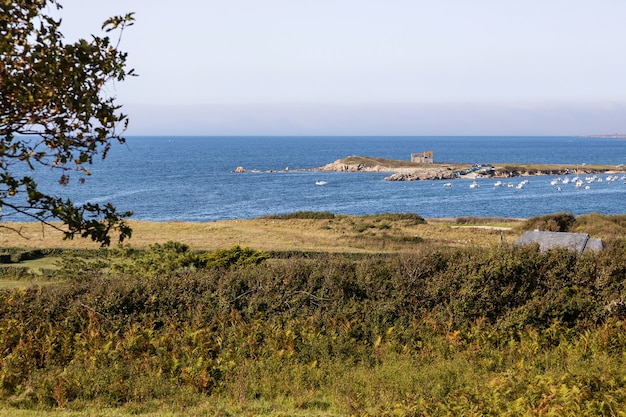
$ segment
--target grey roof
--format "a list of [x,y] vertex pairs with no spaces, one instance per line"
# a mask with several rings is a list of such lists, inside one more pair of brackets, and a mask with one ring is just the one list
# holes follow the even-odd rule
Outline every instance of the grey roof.
[[525,232],[514,244],[515,246],[532,244],[535,243],[539,244],[540,250],[544,251],[555,248],[562,247],[581,253],[588,251],[596,251],[601,250],[605,247],[601,239],[590,238],[588,234],[581,233],[550,232],[546,231],[534,230]]

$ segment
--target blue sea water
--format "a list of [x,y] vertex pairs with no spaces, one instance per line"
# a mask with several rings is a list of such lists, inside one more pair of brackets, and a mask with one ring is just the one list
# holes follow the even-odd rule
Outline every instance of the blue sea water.
[[[610,138],[554,137],[155,137],[127,137],[127,144],[114,146],[106,160],[91,167],[92,176],[83,184],[72,183],[66,187],[57,186],[58,175],[48,172],[39,179],[56,189],[56,193],[77,202],[112,202],[119,210],[134,210],[134,219],[157,221],[207,221],[248,218],[299,211],[329,211],[334,213],[359,215],[389,212],[411,212],[426,217],[493,216],[522,218],[563,211],[578,215],[588,213],[623,214],[626,206],[626,180],[595,182],[586,189],[577,189],[571,184],[561,186],[561,191],[551,184],[552,177],[531,177],[524,188],[494,187],[495,179],[479,179],[480,188],[470,188],[468,179],[452,180],[452,187],[443,187],[443,181],[390,182],[383,180],[389,173],[351,173],[317,172],[312,169],[350,155],[358,155],[408,160],[411,153],[433,150],[435,162],[484,163],[500,163],[626,164],[626,140]],[[238,166],[259,172],[233,173]],[[327,181],[325,186],[315,186],[317,180]],[[6,215],[3,220],[20,220]],[[506,180],[518,184],[521,178]]]

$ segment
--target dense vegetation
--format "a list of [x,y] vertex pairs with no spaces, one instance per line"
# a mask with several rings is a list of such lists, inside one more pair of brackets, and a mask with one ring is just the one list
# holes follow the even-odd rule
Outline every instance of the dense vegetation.
[[210,253],[191,252],[184,244],[170,242],[141,252],[128,247],[67,256],[49,285],[0,290],[0,398],[6,407],[83,409],[112,404],[135,414],[170,407],[190,413],[202,403],[216,404],[202,415],[262,414],[339,415],[617,415],[626,405],[625,321],[626,240],[613,238],[602,253],[580,255],[563,249],[540,253],[537,247],[447,248],[424,247],[418,254],[346,256],[337,254],[277,259],[261,252],[239,247]]

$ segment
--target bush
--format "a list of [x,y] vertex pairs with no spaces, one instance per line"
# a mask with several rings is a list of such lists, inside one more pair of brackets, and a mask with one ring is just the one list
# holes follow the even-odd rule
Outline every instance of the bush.
[[32,276],[29,267],[24,267],[8,265],[6,266],[0,266],[0,277],[4,277],[14,279],[19,279]]
[[466,216],[463,217],[459,217],[455,219],[455,223],[463,225],[479,224],[500,223],[505,223],[511,219],[495,217],[484,217]]
[[264,216],[261,218],[268,219],[286,220],[291,219],[308,219],[312,220],[327,219],[334,219],[336,214],[326,211],[322,212],[304,211],[297,212],[286,214],[278,214],[274,215]]
[[576,218],[573,214],[564,212],[553,214],[549,214],[541,216],[533,217],[527,220],[522,227],[523,230],[533,230],[537,229],[545,231],[562,232],[568,232],[572,229],[576,222]]
[[626,215],[606,215],[598,213],[592,213],[576,217],[576,221],[575,230],[597,236],[603,236],[609,239],[617,239],[626,235]]
[[403,243],[421,243],[425,240],[422,237],[418,236],[394,236],[396,237],[392,237],[392,240]]
[[269,258],[269,255],[261,251],[256,251],[249,248],[243,248],[236,244],[233,248],[220,250],[203,255],[200,259],[200,263],[207,268],[221,268],[225,269],[232,268],[236,268],[248,265],[256,265]]
[[37,250],[32,250],[20,252],[17,255],[16,253],[15,262],[19,262],[27,260],[32,260],[39,259],[45,256],[42,250],[36,249]]
[[171,273],[176,271],[189,270],[199,267],[201,264],[200,258],[198,254],[190,252],[187,245],[179,242],[169,241],[163,244],[156,244],[150,245],[148,250],[144,251],[135,251],[130,248],[124,248],[117,254],[122,257],[121,261],[114,262],[113,268],[119,271],[136,274],[147,274],[151,276]]
[[426,224],[426,220],[418,214],[412,213],[380,213],[382,214],[368,215],[363,216],[364,219],[368,219],[374,221],[386,221],[390,222],[399,221],[403,221],[413,225]]

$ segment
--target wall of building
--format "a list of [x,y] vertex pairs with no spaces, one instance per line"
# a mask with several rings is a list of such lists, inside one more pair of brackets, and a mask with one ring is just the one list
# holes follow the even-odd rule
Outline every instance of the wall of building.
[[412,162],[421,163],[434,163],[433,152],[431,151],[424,151],[426,152],[418,153],[412,153],[411,156],[411,160]]

